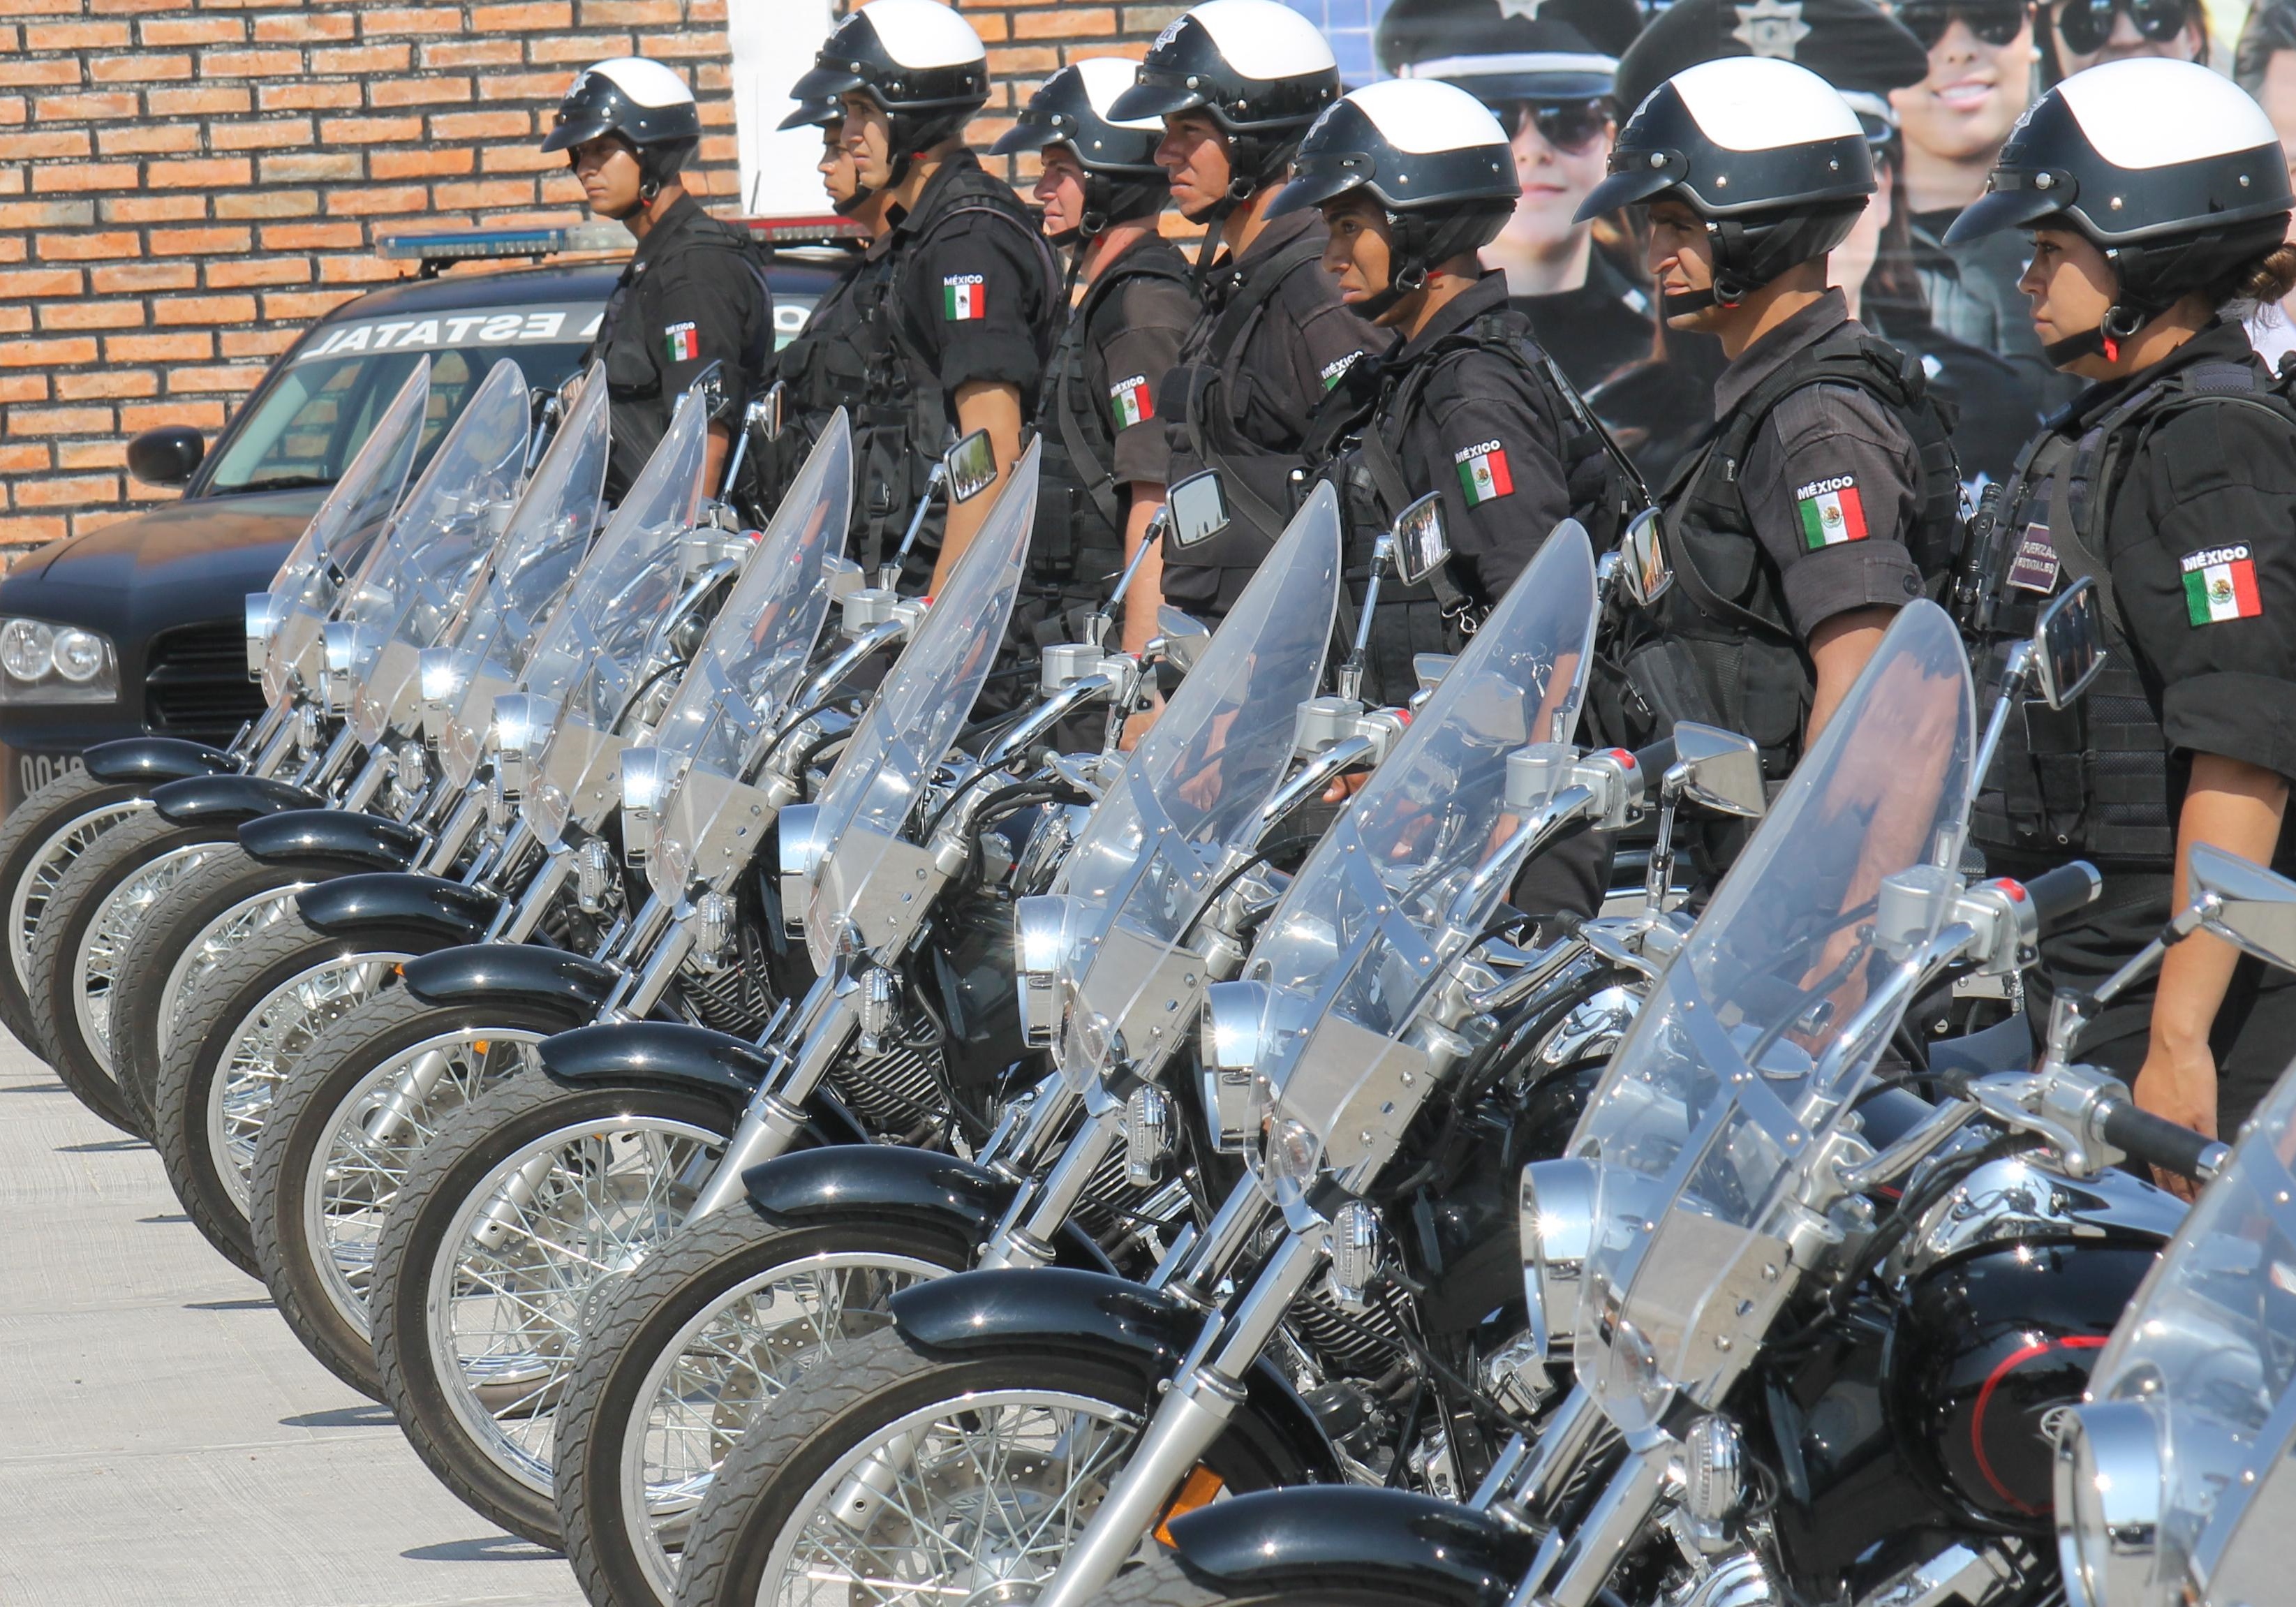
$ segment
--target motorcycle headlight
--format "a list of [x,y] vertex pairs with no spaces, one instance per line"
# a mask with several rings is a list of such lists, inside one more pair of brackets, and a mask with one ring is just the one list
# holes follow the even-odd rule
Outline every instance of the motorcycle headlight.
[[620,773],[624,853],[632,864],[643,863],[654,848],[659,811],[668,790],[672,760],[663,750],[653,748],[630,748],[622,751]]
[[556,707],[550,700],[529,693],[510,693],[496,698],[492,740],[502,792],[506,799],[516,799],[522,795],[530,770],[556,719]]
[[68,625],[29,619],[11,619],[0,625],[0,702],[28,703],[109,702],[118,696],[117,659],[111,642],[102,635]]
[[323,657],[320,690],[322,701],[330,711],[339,714],[348,713],[356,690],[351,677],[356,662],[357,627],[346,621],[329,620],[323,627]]
[[1519,1186],[1519,1230],[1532,1345],[1538,1360],[1547,1362],[1570,1352],[1577,1326],[1580,1276],[1592,1241],[1595,1192],[1595,1163],[1581,1157],[1536,1161],[1523,1168]]
[[1263,1032],[1270,990],[1265,983],[1254,981],[1222,981],[1208,986],[1201,1008],[1201,1053],[1206,1064],[1221,1070],[1248,1071],[1255,1068],[1260,1057]]
[[1059,971],[1067,948],[1067,931],[1072,901],[1063,894],[1021,897],[1014,905],[1014,952],[1018,999],[1023,1042],[1031,1047],[1051,1046],[1057,1034],[1061,1013]]
[[827,848],[827,827],[817,805],[801,804],[783,808],[777,816],[783,925],[787,936],[802,936],[803,913],[811,900],[813,879]]
[[418,656],[419,691],[422,701],[443,714],[451,712],[468,682],[455,649],[445,646],[422,648]]
[[1317,1177],[1323,1144],[1314,1131],[1296,1119],[1278,1118],[1267,1123],[1262,1160],[1263,1175],[1274,1201],[1285,1208],[1304,1198]]
[[2068,1607],[2097,1607],[2150,1599],[2158,1546],[2163,1479],[2158,1429],[2152,1413],[2137,1401],[2112,1401],[2072,1408],[2057,1442],[2054,1475],[2057,1543]]

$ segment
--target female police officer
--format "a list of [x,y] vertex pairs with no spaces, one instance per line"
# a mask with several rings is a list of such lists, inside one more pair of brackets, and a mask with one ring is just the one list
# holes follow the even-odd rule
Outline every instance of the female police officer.
[[[2296,742],[2296,414],[2250,348],[2238,314],[2296,283],[2296,250],[2283,245],[2292,195],[2274,127],[2245,93],[2202,66],[2151,59],[2111,63],[2068,78],[2013,130],[1982,197],[1954,225],[1956,242],[2008,227],[2031,230],[2034,255],[2021,282],[2047,357],[2092,385],[2026,449],[2003,501],[2002,535],[1978,561],[1974,619],[1982,644],[1997,647],[2063,586],[2093,576],[2105,600],[2108,667],[2079,709],[2060,717],[2030,704],[1992,773],[1974,833],[1993,865],[2013,873],[2082,853],[2106,869],[2104,893],[2084,925],[2044,947],[2050,982],[2090,987],[2152,937],[2180,900],[2190,845],[2208,841],[2251,860],[2292,867],[2284,826]],[[2139,1103],[2202,1131],[2231,1133],[2284,1069],[2296,1039],[2296,990],[2214,939],[2198,934],[2168,951],[2152,999],[2120,1000],[2082,1039],[2083,1055],[2136,1076]]]

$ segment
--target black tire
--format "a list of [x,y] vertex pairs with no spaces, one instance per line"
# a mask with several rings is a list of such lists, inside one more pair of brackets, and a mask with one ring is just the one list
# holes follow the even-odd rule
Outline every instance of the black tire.
[[1158,1546],[1145,1560],[1121,1574],[1096,1597],[1096,1607],[1477,1607],[1477,1596],[1469,1590],[1445,1591],[1438,1580],[1406,1588],[1384,1581],[1374,1586],[1360,1578],[1302,1577],[1276,1583],[1229,1585],[1191,1573],[1172,1550]]
[[[422,1149],[384,1224],[370,1287],[370,1315],[378,1367],[387,1398],[414,1450],[457,1496],[496,1524],[555,1550],[562,1542],[549,1480],[550,1418],[577,1355],[588,1288],[555,1283],[541,1316],[557,1326],[537,1344],[553,1349],[511,1353],[512,1363],[541,1367],[541,1383],[514,1376],[489,1399],[465,1381],[460,1361],[435,1355],[430,1317],[438,1284],[447,1286],[439,1320],[452,1321],[454,1281],[469,1268],[468,1237],[454,1237],[458,1218],[489,1203],[493,1176],[532,1145],[557,1154],[556,1134],[601,1132],[616,1142],[670,1129],[704,1137],[721,1149],[740,1115],[726,1101],[658,1086],[561,1086],[537,1073],[515,1075],[455,1114]],[[522,1447],[496,1448],[480,1439],[474,1423],[522,1425]],[[639,1239],[672,1229],[683,1209],[674,1198],[644,1217]],[[507,1025],[520,1004],[491,1005],[497,1024]],[[603,1173],[586,1160],[578,1176],[586,1184]],[[514,1454],[524,1458],[523,1477],[507,1465]]]
[[[360,956],[373,955],[375,965],[395,965],[405,954],[378,954],[365,942],[324,938],[289,913],[235,949],[193,986],[176,1026],[158,1077],[152,1138],[184,1211],[218,1252],[250,1275],[260,1276],[248,1212],[248,1184],[224,1175],[236,1161],[218,1151],[215,1106],[248,1027],[262,1013],[281,1012],[275,1073],[282,1076],[320,1036],[309,1025],[332,1023],[386,980],[372,978],[358,995],[299,1004],[282,998],[283,992]],[[239,1119],[263,1118],[260,1103]]]
[[[817,1370],[791,1390],[743,1437],[720,1467],[689,1538],[680,1573],[677,1607],[750,1607],[761,1598],[763,1572],[781,1535],[817,1483],[830,1477],[842,1462],[907,1415],[993,1391],[1062,1392],[1104,1405],[1111,1413],[1146,1417],[1159,1398],[1135,1357],[1014,1341],[964,1351],[936,1352],[889,1328],[846,1349],[835,1370]],[[1232,1489],[1245,1490],[1299,1480],[1303,1471],[1279,1436],[1248,1409],[1240,1412],[1205,1463]]]
[[234,846],[200,865],[154,906],[129,944],[122,971],[141,984],[122,990],[111,1010],[111,1055],[115,1080],[140,1121],[150,1130],[156,1109],[163,1038],[188,1004],[193,989],[226,949],[192,956],[193,945],[243,939],[254,929],[251,920],[237,923],[248,929],[234,934],[212,930],[247,902],[277,895],[340,872],[322,873],[256,861]]
[[43,1053],[60,1078],[95,1114],[121,1129],[147,1137],[107,1061],[86,1035],[76,995],[75,957],[109,898],[158,861],[179,850],[236,842],[234,826],[213,821],[181,825],[148,812],[109,830],[79,856],[56,886],[39,922],[31,947],[28,993]]
[[[45,849],[52,853],[76,853],[71,839],[101,831],[115,812],[146,808],[150,785],[101,782],[83,769],[75,769],[32,792],[0,822],[0,906],[11,922],[19,919],[17,902],[20,890],[25,906],[20,914],[23,930],[7,932],[0,945],[0,1023],[35,1054],[42,1047],[28,992],[29,933],[48,898],[46,886],[23,886]],[[65,842],[49,849],[59,834],[67,834]]]
[[[651,1526],[645,1511],[633,1509],[623,1471],[635,1439],[648,1435],[655,1373],[675,1347],[701,1345],[722,1356],[723,1345],[693,1331],[780,1272],[819,1257],[881,1258],[916,1280],[970,1267],[978,1243],[968,1234],[911,1222],[855,1218],[782,1227],[744,1202],[737,1202],[682,1231],[602,1301],[557,1416],[554,1492],[568,1557],[592,1607],[667,1607],[672,1597],[660,1570],[668,1560],[644,1530]],[[710,1428],[718,1440],[735,1442],[772,1398],[717,1404]],[[843,1349],[810,1345],[776,1359],[783,1371],[834,1364]],[[860,1306],[848,1289],[838,1310],[879,1312],[878,1325],[890,1321],[882,1300]]]
[[[396,986],[367,998],[331,1026],[299,1060],[280,1088],[257,1144],[250,1225],[256,1261],[281,1314],[314,1357],[350,1386],[380,1401],[384,1395],[363,1302],[353,1318],[332,1283],[330,1246],[313,1238],[307,1191],[345,1111],[381,1067],[440,1031],[442,1012]],[[406,1148],[409,1160],[438,1119],[417,1107]],[[410,954],[447,946],[438,936],[403,931],[397,938]],[[374,1201],[379,1211],[393,1202],[387,1193]]]

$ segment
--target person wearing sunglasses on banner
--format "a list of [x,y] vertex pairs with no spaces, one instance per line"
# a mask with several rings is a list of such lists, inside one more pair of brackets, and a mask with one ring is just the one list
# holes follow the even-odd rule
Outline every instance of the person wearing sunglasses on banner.
[[2104,62],[2147,57],[2207,63],[2210,25],[2203,0],[2059,0],[2045,8],[2051,28],[2045,42],[2053,57],[2053,75],[2060,79]]
[[[2033,702],[2010,726],[1971,824],[1989,870],[2018,877],[2080,856],[2105,872],[2102,897],[2043,941],[2038,991],[2094,986],[2154,937],[2188,894],[2178,883],[2192,844],[2201,840],[2285,872],[2296,867],[2285,813],[2296,745],[2296,409],[2248,344],[2240,317],[2253,300],[2277,299],[2296,281],[2296,250],[2284,242],[2295,197],[2273,126],[2238,86],[2194,63],[2134,59],[2089,70],[2049,91],[2005,145],[1985,196],[1962,215],[1956,236],[2005,229],[2030,234],[2033,262],[2023,282],[2050,358],[2090,386],[2029,446],[2000,502],[1999,537],[1972,549],[1965,591],[1974,658],[1987,679],[2050,597],[2084,578],[2097,582],[2107,646],[2103,670],[2083,700],[2058,714]],[[2229,1136],[2287,1064],[2296,1039],[2296,981],[2198,932],[2170,947],[2153,980],[2114,999],[2081,1035],[2079,1056],[2129,1077],[2139,1105],[2203,1133]]]
[[[2250,12],[2234,53],[2234,80],[2257,101],[2274,127],[2296,177],[2296,0],[2266,0]],[[2267,365],[2275,365],[2296,346],[2296,296],[2260,307],[2247,320],[2251,341]]]
[[1527,317],[1538,341],[1581,390],[1651,354],[1654,330],[1653,306],[1634,261],[1638,253],[1621,219],[1575,222],[1577,206],[1602,178],[1616,128],[1615,61],[1639,32],[1643,18],[1635,0],[1546,0],[1537,8],[1493,6],[1490,0],[1394,0],[1379,20],[1373,44],[1382,69],[1398,78],[1430,78],[1455,84],[1487,105],[1508,132],[1522,193],[1505,227],[1481,253],[1485,265],[1505,271],[1510,305]]

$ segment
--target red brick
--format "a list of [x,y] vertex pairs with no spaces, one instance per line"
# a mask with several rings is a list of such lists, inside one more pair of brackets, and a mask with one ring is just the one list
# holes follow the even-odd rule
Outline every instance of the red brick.
[[81,475],[20,481],[14,488],[14,502],[17,508],[72,506],[118,498],[120,488],[119,477],[111,475]]
[[406,70],[411,59],[411,45],[403,44],[376,45],[340,49],[316,48],[310,53],[310,71],[318,74],[363,76]]
[[144,303],[135,300],[101,301],[76,300],[41,307],[39,321],[43,330],[78,330],[141,328],[146,324]]
[[0,60],[0,85],[19,86],[78,86],[82,80],[80,61],[73,59],[58,58],[45,60]]
[[422,138],[422,120],[417,114],[391,117],[330,118],[320,120],[320,141],[325,146],[413,141]]
[[36,473],[45,471],[51,465],[51,449],[47,445],[28,444],[0,446],[0,472],[20,474],[29,472]]
[[161,11],[178,11],[184,9],[181,0],[91,0],[86,8],[92,15],[132,15]]
[[405,264],[365,257],[325,257],[318,260],[320,283],[332,284],[370,284],[406,276]]
[[312,138],[312,120],[308,118],[291,118],[247,122],[218,122],[209,125],[209,148],[217,151],[273,149],[309,144]]
[[123,466],[125,455],[125,440],[58,443],[55,455],[55,467],[65,471],[80,470],[117,469]]
[[156,371],[146,369],[135,370],[113,368],[93,373],[64,374],[56,377],[56,389],[59,399],[69,399],[150,397],[158,394],[159,378]]
[[261,178],[265,184],[292,184],[353,180],[360,178],[362,159],[357,152],[301,152],[261,158],[259,165]]
[[226,406],[220,402],[173,402],[149,406],[126,406],[119,409],[120,431],[129,434],[170,423],[208,430],[219,429],[227,420]]
[[[0,342],[0,366],[52,368],[59,365],[93,362],[96,356],[96,342],[91,338],[76,337],[49,340]],[[22,415],[11,414],[12,421]]]
[[77,269],[29,269],[0,273],[0,300],[33,297],[70,296],[81,293],[84,282],[82,272]]
[[250,389],[260,381],[266,371],[266,365],[258,364],[252,365],[177,368],[168,374],[168,387],[170,394],[218,390],[242,392]]
[[87,78],[94,83],[124,83],[190,79],[193,75],[193,61],[188,54],[142,53],[131,55],[86,58]]
[[283,13],[253,18],[253,37],[258,42],[316,42],[348,40],[356,36],[356,20],[348,14],[340,16],[308,12]]
[[35,189],[41,193],[82,193],[92,190],[112,190],[134,187],[137,179],[137,168],[135,162],[69,163],[41,166],[31,170]]
[[299,75],[305,69],[302,53],[293,49],[212,49],[201,52],[201,67],[204,78],[273,78]]
[[432,114],[429,120],[430,136],[441,140],[502,138],[522,138],[534,132],[531,114],[521,111],[490,111]]
[[621,26],[631,27],[675,27],[687,20],[677,0],[583,0],[578,8],[578,23],[585,28]]
[[367,85],[368,103],[375,107],[467,103],[472,97],[472,80],[460,77],[381,79]]
[[198,296],[156,298],[150,303],[154,326],[193,325],[209,327],[250,322],[256,316],[256,302],[252,296],[240,295]]
[[262,190],[242,193],[222,193],[214,198],[214,214],[218,219],[294,217],[316,215],[318,209],[318,193],[309,190]]
[[338,217],[413,212],[426,209],[430,200],[422,185],[338,191],[329,193],[324,200],[328,214]]
[[154,256],[244,253],[252,249],[250,232],[243,227],[208,227],[186,229],[154,229],[151,234],[151,250]]
[[418,65],[427,70],[519,65],[524,59],[522,44],[516,38],[426,42],[418,49]]
[[[108,406],[51,406],[36,408],[20,407],[12,409],[8,419],[10,435],[16,437],[83,435],[114,429],[115,411]],[[92,341],[79,343],[92,347]]]
[[226,358],[249,357],[273,357],[288,348],[302,332],[299,327],[224,332],[221,335],[221,355]]
[[85,157],[91,152],[90,138],[86,130],[58,129],[45,132],[12,134],[6,137],[6,150],[11,157],[20,160],[61,157]]
[[399,35],[455,33],[462,29],[460,8],[440,7],[419,8],[394,8],[364,9],[359,12],[362,33],[365,38]]
[[266,320],[300,324],[320,317],[360,293],[356,289],[303,292],[267,294],[263,299],[263,316]]
[[687,20],[693,25],[724,25],[727,20],[726,0],[689,0],[687,10]]
[[243,19],[223,17],[152,19],[142,22],[139,30],[142,44],[148,47],[184,45],[208,45],[237,43],[247,38],[247,24]]
[[213,334],[204,331],[111,336],[105,340],[105,355],[108,361],[131,363],[173,363],[207,359],[213,356]]
[[[367,160],[370,177],[380,180],[465,175],[472,171],[473,153],[468,147],[436,149],[379,150],[371,153]],[[490,160],[497,153],[491,150],[487,153]]]
[[[522,143],[515,145],[487,147],[482,153],[482,168],[488,173],[534,173],[538,172],[566,173],[567,166],[564,152],[544,152],[535,144]],[[459,171],[469,171],[467,161]]]
[[141,263],[90,269],[90,287],[97,293],[145,292],[152,291],[192,288],[197,283],[197,266],[187,262]]
[[9,546],[28,548],[45,545],[63,538],[68,532],[66,521],[59,517],[0,517],[0,543]]
[[205,265],[204,282],[209,289],[305,283],[312,278],[309,262],[302,258],[266,257],[245,260],[212,262]]
[[480,33],[520,33],[546,30],[565,30],[572,28],[572,8],[570,4],[476,4],[471,11],[471,30]]
[[528,40],[529,53],[533,62],[586,64],[603,59],[632,53],[632,39],[629,34],[585,35],[537,37]]
[[205,195],[196,193],[168,194],[135,194],[108,199],[99,204],[103,220],[109,223],[180,222],[201,220],[207,216]]
[[1018,46],[1014,47],[991,47],[987,53],[991,74],[998,78],[1021,75],[1048,75],[1061,65],[1058,50],[1048,46],[1031,47]]
[[1114,9],[1082,7],[1064,4],[1040,11],[1016,12],[1012,19],[1013,32],[1017,38],[1074,38],[1113,34],[1117,31],[1117,20]]
[[355,223],[298,223],[266,226],[262,231],[263,248],[266,250],[338,250],[360,248],[365,244],[364,226]]
[[242,157],[155,160],[146,164],[145,182],[150,187],[195,187],[208,189],[226,185],[245,185],[252,180],[250,160]]
[[0,124],[20,126],[28,121],[29,114],[29,103],[24,96],[0,96]]
[[0,303],[0,334],[13,335],[28,334],[33,330],[33,316],[30,307]]
[[193,152],[200,149],[200,127],[195,123],[168,121],[164,122],[130,122],[116,127],[102,127],[95,131],[99,147],[106,155]]
[[42,374],[0,375],[0,403],[34,402],[45,399],[48,394],[48,378]]
[[207,85],[189,89],[153,89],[145,95],[150,113],[152,117],[183,117],[224,115],[247,112],[252,104],[250,92],[244,87]]
[[462,184],[441,184],[434,187],[433,201],[441,209],[512,207],[534,204],[536,194],[532,184],[512,180],[495,180]]
[[64,52],[106,48],[126,48],[133,43],[129,23],[122,21],[70,21],[26,24],[23,48],[30,52]]
[[570,80],[570,76],[561,71],[526,74],[487,74],[479,78],[480,98],[483,101],[544,101],[554,102],[562,96]]

